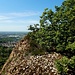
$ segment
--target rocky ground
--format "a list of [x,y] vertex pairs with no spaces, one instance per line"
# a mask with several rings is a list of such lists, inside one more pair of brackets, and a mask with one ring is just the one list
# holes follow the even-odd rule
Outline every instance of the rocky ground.
[[51,54],[47,54],[34,56],[33,55],[25,56],[25,53],[29,46],[27,43],[27,39],[26,41],[22,40],[23,41],[19,42],[13,50],[12,53],[11,53],[9,58],[3,67],[1,73],[1,75],[58,75],[57,68],[56,70],[55,64],[54,64],[56,59],[60,59],[61,57],[61,55],[57,53],[55,53],[55,52]]

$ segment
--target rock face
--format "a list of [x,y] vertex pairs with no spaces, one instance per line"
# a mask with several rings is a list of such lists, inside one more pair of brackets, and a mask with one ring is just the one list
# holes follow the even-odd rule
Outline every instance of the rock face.
[[39,56],[40,55],[35,56],[31,55],[27,56],[25,56],[25,53],[28,49],[30,45],[28,44],[28,40],[24,40],[26,41],[22,40],[21,42],[19,42],[13,50],[12,53],[11,53],[9,58],[3,67],[2,72],[1,70],[1,75],[58,75],[57,70],[55,67],[54,63],[57,58],[58,60],[61,56],[61,55],[57,53],[47,54]]

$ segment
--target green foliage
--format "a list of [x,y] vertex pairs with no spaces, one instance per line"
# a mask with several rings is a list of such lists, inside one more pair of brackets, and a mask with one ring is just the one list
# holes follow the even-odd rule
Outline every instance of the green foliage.
[[75,73],[75,56],[71,57],[70,59],[64,56],[62,59],[58,60],[56,60],[56,63],[55,63],[59,73],[62,75],[74,75]]
[[[41,17],[40,15],[40,23],[39,23],[37,27],[36,25],[38,24],[33,25],[35,26],[30,26],[30,28],[29,29],[33,31],[30,34],[30,38],[33,42],[34,39],[35,43],[35,46],[37,43],[37,49],[36,49],[33,45],[35,51],[39,50],[43,50],[47,52],[58,52],[62,54],[63,55],[67,56],[68,57],[63,57],[60,61],[59,59],[59,63],[57,60],[58,67],[60,66],[62,67],[58,68],[60,73],[64,72],[65,74],[68,73],[68,68],[70,73],[70,70],[72,74],[72,71],[75,71],[75,67],[74,65],[75,61],[73,60],[75,57],[74,57],[75,55],[75,0],[65,0],[60,7],[56,6],[55,7],[56,11],[54,13],[50,8],[50,11],[47,7],[44,11],[42,15]],[[72,56],[73,58],[71,58]],[[67,61],[69,62],[66,62]]]
[[68,71],[68,61],[69,59],[65,57],[64,57],[61,59],[56,61],[56,66],[58,70],[61,75],[65,74],[66,75]]
[[71,59],[69,60],[69,64],[72,69],[74,69],[75,67],[75,56],[71,57]]
[[71,43],[66,46],[66,50],[72,50],[70,51],[75,52],[75,42],[73,43]]
[[11,49],[13,48],[9,48],[1,46],[0,47],[0,70],[8,58],[12,50]]
[[68,48],[70,42],[71,44],[74,43],[75,39],[75,33],[74,35],[75,29],[75,20],[74,22],[75,18],[75,7],[74,3],[75,1],[65,0],[67,1],[64,1],[60,7],[56,6],[55,5],[56,10],[54,13],[50,8],[50,10],[47,8],[45,9],[42,15],[41,17],[40,15],[40,24],[34,24],[34,26],[30,25],[30,28],[28,29],[32,30],[31,35],[31,39],[36,41],[41,47],[50,52],[52,51],[61,52],[65,53],[67,56],[66,51],[67,48],[68,52],[70,52],[74,51],[75,52],[74,46],[73,45],[69,47],[71,47],[71,49]]

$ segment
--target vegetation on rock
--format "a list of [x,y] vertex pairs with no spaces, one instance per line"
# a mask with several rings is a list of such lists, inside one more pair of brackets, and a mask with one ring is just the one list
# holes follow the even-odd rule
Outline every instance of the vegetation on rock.
[[[31,39],[34,43],[36,47],[34,50],[36,53],[38,47],[38,50],[43,50],[50,53],[51,52],[58,52],[65,56],[66,57],[61,58],[63,59],[58,60],[56,64],[59,72],[60,74],[64,73],[66,75],[66,74],[69,75],[69,74],[73,75],[75,74],[74,70],[75,72],[75,64],[74,66],[75,62],[75,32],[74,34],[75,30],[75,0],[65,0],[60,7],[56,6],[55,7],[56,11],[54,13],[50,8],[50,11],[47,7],[44,11],[42,15],[41,17],[40,15],[40,24],[38,24],[30,25],[30,26],[29,30],[33,31],[29,33]],[[59,67],[60,65],[60,69]]]

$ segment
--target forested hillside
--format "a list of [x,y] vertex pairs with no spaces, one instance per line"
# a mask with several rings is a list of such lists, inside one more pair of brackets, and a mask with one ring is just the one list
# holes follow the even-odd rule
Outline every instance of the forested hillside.
[[8,58],[12,50],[11,46],[10,48],[6,47],[0,46],[0,70],[1,70],[4,64]]

